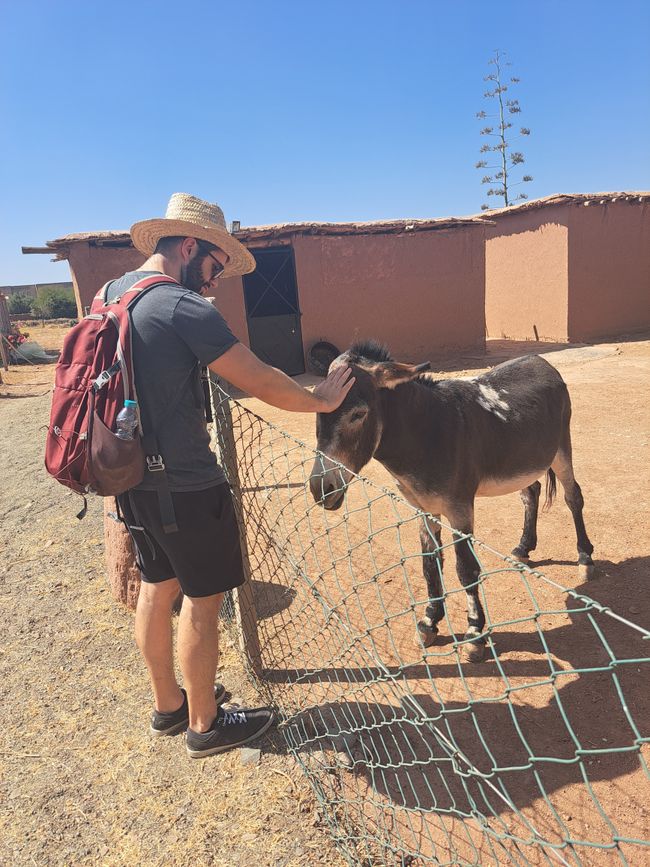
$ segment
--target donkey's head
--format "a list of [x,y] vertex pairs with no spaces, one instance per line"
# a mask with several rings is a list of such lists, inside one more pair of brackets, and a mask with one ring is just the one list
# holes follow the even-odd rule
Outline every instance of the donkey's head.
[[392,359],[386,348],[372,341],[355,344],[331,363],[330,371],[341,364],[351,367],[356,380],[340,407],[335,412],[318,414],[316,426],[318,455],[314,463],[310,479],[310,489],[315,500],[328,510],[336,510],[342,505],[347,487],[354,473],[358,473],[372,458],[380,442],[383,429],[380,399],[380,389],[392,389],[415,378],[430,367],[428,363],[417,365],[398,363]]

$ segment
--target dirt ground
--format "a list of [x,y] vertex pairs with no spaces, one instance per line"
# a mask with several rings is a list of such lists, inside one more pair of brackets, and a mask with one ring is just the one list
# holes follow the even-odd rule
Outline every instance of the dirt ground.
[[[15,867],[22,865],[247,865],[251,864],[295,867],[310,864],[339,867],[345,863],[335,848],[306,779],[277,732],[261,742],[261,762],[243,767],[239,751],[209,760],[188,760],[182,737],[151,740],[148,735],[150,699],[145,672],[132,638],[132,615],[112,600],[105,576],[101,502],[96,502],[83,522],[76,521],[77,498],[49,479],[43,469],[44,430],[48,420],[53,365],[11,367],[0,387],[0,592],[4,622],[0,656],[0,864]],[[238,651],[226,635],[218,677],[238,704],[260,704],[260,699],[246,677]],[[64,329],[37,326],[29,335],[48,350],[60,348]]]
[[[252,562],[276,597],[293,595],[287,610],[261,620],[264,664],[277,700],[292,711],[315,703],[325,721],[320,731],[303,734],[297,739],[312,748],[328,742],[324,734],[353,732],[356,740],[348,750],[356,773],[342,776],[342,791],[324,785],[329,798],[346,802],[351,821],[379,839],[400,839],[405,855],[436,857],[443,863],[544,863],[559,856],[582,864],[646,863],[648,850],[628,841],[650,839],[650,778],[633,743],[650,735],[650,665],[632,662],[649,656],[646,643],[634,629],[568,597],[561,587],[585,594],[633,623],[650,629],[648,492],[650,479],[650,342],[634,340],[583,347],[490,341],[487,358],[465,356],[445,365],[451,376],[472,374],[505,358],[540,350],[564,375],[572,395],[575,472],[585,495],[585,521],[596,552],[597,578],[581,585],[576,566],[575,530],[560,493],[551,511],[539,515],[539,543],[531,564],[547,578],[528,578],[486,548],[478,550],[486,575],[482,590],[492,634],[492,660],[478,667],[461,664],[453,641],[464,631],[465,605],[455,574],[452,551],[447,551],[444,576],[448,613],[440,643],[424,652],[412,639],[426,600],[418,555],[417,523],[389,497],[360,481],[350,486],[344,511],[326,514],[314,508],[305,489],[315,435],[313,418],[276,411],[246,397],[241,404],[306,444],[304,448],[268,431],[247,412],[235,415],[246,514],[251,527],[266,524],[267,534],[249,535]],[[519,540],[524,510],[517,495],[477,501],[475,534],[494,550],[508,553]],[[431,777],[450,760],[416,730],[405,742],[403,716],[410,700],[416,700],[419,716],[443,721],[448,735],[477,771],[467,784],[461,770],[449,768],[437,787]],[[473,789],[479,771],[505,787],[517,812],[504,808],[494,793]],[[378,485],[394,491],[393,481],[380,465],[372,461],[362,473]],[[517,836],[520,842],[494,848],[489,836]],[[281,555],[275,560],[268,555],[268,538],[281,539]],[[329,613],[318,611],[302,589],[305,582]],[[612,657],[631,661],[619,665],[615,678],[607,668]],[[369,679],[363,671],[375,659],[384,665]],[[282,567],[287,559],[302,579]],[[575,748],[588,751],[576,765]],[[550,855],[539,839],[558,847]],[[264,592],[258,587],[259,607],[265,608]],[[338,635],[331,623],[338,614],[341,621]],[[474,823],[476,809],[488,818]]]
[[[6,612],[0,688],[3,722],[0,864],[237,864],[284,865],[341,864],[303,775],[277,733],[263,743],[260,765],[242,768],[239,753],[201,762],[187,761],[180,737],[151,743],[146,736],[149,697],[143,669],[131,639],[131,616],[111,600],[104,577],[100,506],[80,524],[73,518],[75,502],[42,471],[42,444],[49,404],[51,367],[12,367],[0,389],[0,588]],[[648,493],[650,489],[650,340],[632,340],[581,348],[542,345],[569,384],[574,408],[573,434],[576,475],[585,494],[585,521],[594,546],[599,576],[587,586],[578,583],[573,525],[561,499],[540,518],[535,564],[554,583],[584,593],[633,622],[650,629]],[[350,611],[347,629],[368,639],[388,670],[432,716],[437,702],[453,709],[498,694],[494,667],[459,672],[448,640],[424,653],[413,643],[413,625],[425,602],[416,559],[417,525],[383,496],[368,512],[368,490],[352,487],[339,542],[335,516],[310,516],[309,538],[327,541],[320,565],[330,605]],[[551,584],[535,584],[535,599],[545,610],[546,653],[537,646],[530,599],[518,574],[498,575],[499,559],[484,551],[486,567],[496,571],[485,584],[500,663],[514,690],[526,683],[540,684],[520,704],[528,738],[538,755],[571,753],[571,744],[553,744],[557,725],[549,696],[548,659],[565,672],[558,691],[581,744],[589,748],[631,740],[609,678],[573,674],[595,662],[581,650],[594,647],[594,631],[586,615]],[[250,540],[270,694],[291,712],[315,701],[320,708],[340,701],[339,677],[360,660],[356,650],[316,682],[286,674],[292,669],[323,669],[323,647],[336,642],[331,618],[319,621],[311,600],[283,577],[271,555]],[[520,854],[495,853],[470,823],[450,822],[432,831],[419,809],[423,792],[397,773],[365,775],[368,766],[390,768],[392,756],[378,743],[366,743],[375,758],[348,776],[323,775],[322,793],[348,811],[348,827],[369,835],[399,832],[407,851],[435,854],[445,864],[454,850],[460,863],[537,863],[528,846]],[[639,772],[638,753],[588,757],[590,785],[623,837],[649,839],[648,778]],[[540,775],[570,839],[607,841],[611,835],[573,772],[551,774],[542,768]],[[509,552],[521,534],[522,505],[516,495],[477,502],[476,535],[497,551]],[[528,776],[513,781],[511,796],[545,839],[561,839],[558,823],[543,799],[522,788],[535,782]],[[641,738],[650,730],[648,679],[628,666],[620,678]],[[521,757],[498,747],[511,739],[513,722],[505,701],[489,717],[477,716],[501,765],[514,765]],[[313,417],[281,413],[245,397],[241,404],[309,445],[315,442]],[[464,357],[437,367],[453,376],[468,374],[532,347],[494,341],[487,357]],[[243,703],[259,700],[244,673],[236,649],[227,641],[219,677]],[[352,690],[345,684],[350,707],[389,715],[400,698],[387,687],[379,705],[377,688]],[[293,465],[286,472],[279,512],[299,524],[306,466],[293,482]],[[462,630],[464,612],[448,555],[444,577],[450,593],[447,631]],[[346,573],[349,556],[338,563],[338,544],[354,548],[367,533],[368,514],[372,514],[374,547],[355,554],[355,576]],[[622,863],[617,852],[578,847],[570,864]],[[251,504],[268,503],[268,516],[276,506],[260,468],[248,495]],[[628,626],[606,631],[617,656],[631,655]],[[485,763],[461,724],[453,736],[478,767]],[[374,461],[363,472],[377,485],[394,488],[389,475]],[[623,848],[630,864],[647,864],[645,849],[627,843]],[[33,336],[48,350],[60,346],[61,330]],[[403,521],[398,538],[407,560],[395,567],[395,516]],[[461,804],[463,794],[452,787],[434,796]],[[406,586],[421,589],[409,608],[404,603]],[[511,830],[508,816],[497,808],[494,816]],[[301,737],[317,746],[327,743],[317,735]],[[313,753],[326,768],[332,759]],[[358,586],[364,563],[369,577]]]

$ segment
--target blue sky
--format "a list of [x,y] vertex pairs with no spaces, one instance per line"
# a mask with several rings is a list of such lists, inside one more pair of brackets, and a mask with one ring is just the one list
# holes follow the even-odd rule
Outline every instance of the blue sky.
[[184,191],[221,203],[228,220],[237,219],[244,225],[303,220],[334,221],[462,215],[478,212],[485,198],[475,164],[482,141],[475,113],[483,107],[487,62],[496,47],[507,51],[520,84],[521,122],[533,131],[522,147],[533,182],[526,187],[531,198],[556,193],[650,188],[650,2],[562,0],[503,2],[483,0],[321,0],[249,0],[245,3],[198,0],[189,4],[158,0],[114,0],[102,4],[83,0],[5,0],[0,10],[4,46],[0,56],[1,144],[0,285],[70,279],[67,263],[51,264],[47,256],[22,256],[20,245],[36,245],[71,232],[128,228],[136,220],[162,215],[171,192]]

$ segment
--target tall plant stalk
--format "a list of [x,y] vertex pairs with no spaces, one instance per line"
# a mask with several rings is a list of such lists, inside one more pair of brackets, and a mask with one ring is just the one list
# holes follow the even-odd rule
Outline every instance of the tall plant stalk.
[[[494,154],[498,162],[491,166],[486,159],[479,160],[474,167],[478,169],[498,169],[493,175],[485,175],[482,179],[482,184],[488,184],[487,195],[502,197],[506,208],[518,201],[527,199],[528,195],[523,192],[513,195],[512,188],[533,181],[532,175],[524,174],[518,182],[513,176],[513,169],[525,163],[523,152],[512,150],[509,131],[514,126],[508,115],[520,114],[521,108],[518,100],[503,97],[512,86],[521,82],[519,78],[511,77],[508,83],[504,83],[505,68],[512,65],[505,59],[505,52],[496,49],[494,57],[488,63],[495,68],[483,80],[492,82],[494,87],[484,93],[484,98],[498,101],[498,113],[489,114],[484,110],[477,112],[476,117],[480,119],[494,118],[498,121],[497,125],[484,127],[479,134],[498,140],[494,144],[486,143],[482,145],[480,152]],[[519,137],[530,136],[530,129],[522,126],[519,131]],[[484,203],[481,208],[486,211],[490,206]]]

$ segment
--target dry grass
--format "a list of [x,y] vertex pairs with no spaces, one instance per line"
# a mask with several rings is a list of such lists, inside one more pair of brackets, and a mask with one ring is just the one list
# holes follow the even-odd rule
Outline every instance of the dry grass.
[[[104,575],[102,518],[99,502],[81,524],[74,519],[76,499],[47,478],[42,468],[43,426],[47,421],[53,365],[11,367],[0,390],[0,426],[4,440],[0,454],[0,595],[4,612],[0,672],[1,739],[0,744],[0,863],[10,865],[274,865],[280,867],[344,864],[320,819],[312,791],[277,731],[261,742],[262,756],[259,765],[243,766],[239,751],[200,761],[187,758],[182,737],[151,740],[148,735],[150,697],[144,669],[132,639],[132,615],[112,601]],[[239,653],[226,634],[218,676],[238,703],[261,703],[243,669]],[[47,349],[59,348],[64,329],[45,328],[33,337]]]

